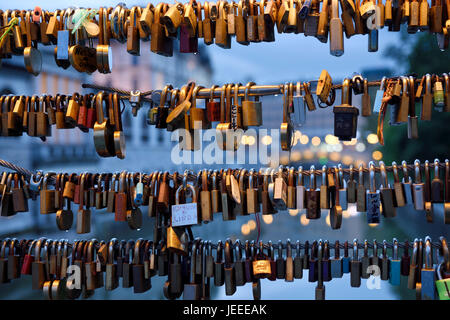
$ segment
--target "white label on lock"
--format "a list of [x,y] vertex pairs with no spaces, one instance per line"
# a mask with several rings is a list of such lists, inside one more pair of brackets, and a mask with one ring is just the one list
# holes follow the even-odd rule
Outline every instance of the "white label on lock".
[[192,225],[198,224],[198,216],[197,203],[188,203],[186,204],[172,205],[172,227]]

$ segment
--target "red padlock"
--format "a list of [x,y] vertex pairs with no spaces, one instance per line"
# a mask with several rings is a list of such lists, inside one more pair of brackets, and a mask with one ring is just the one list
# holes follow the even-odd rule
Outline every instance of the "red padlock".
[[220,121],[220,102],[216,101],[214,101],[214,90],[219,86],[215,85],[214,84],[211,88],[210,93],[210,98],[206,105],[207,113],[207,117],[209,122]]
[[97,120],[97,116],[94,102],[95,96],[93,96],[89,105],[89,107],[87,110],[87,118],[86,127],[92,129],[94,128],[94,125]]
[[21,270],[21,274],[31,275],[32,271],[32,264],[34,261],[34,256],[31,255],[31,253],[36,243],[36,240],[33,240],[28,250],[28,252],[24,257],[24,258]]
[[77,126],[81,131],[86,132],[90,129],[87,126],[87,111],[88,95],[84,95],[82,103],[79,108],[78,116],[77,121]]

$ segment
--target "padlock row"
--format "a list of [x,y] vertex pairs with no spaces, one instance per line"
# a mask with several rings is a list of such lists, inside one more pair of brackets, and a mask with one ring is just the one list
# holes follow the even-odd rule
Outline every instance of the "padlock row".
[[[71,206],[72,202],[78,205],[76,228],[78,234],[89,233],[91,224],[91,209],[113,213],[115,221],[127,222],[131,230],[141,229],[143,221],[142,206],[147,206],[147,216],[156,217],[158,221],[164,217],[169,226],[176,228],[212,222],[215,215],[222,213],[223,221],[236,220],[237,216],[256,214],[270,215],[289,209],[304,211],[307,219],[320,220],[323,210],[330,210],[330,225],[333,230],[341,228],[343,211],[348,209],[349,204],[356,203],[356,212],[366,212],[368,224],[381,224],[381,213],[385,219],[395,217],[397,208],[406,206],[425,213],[427,222],[434,222],[434,208],[442,203],[444,208],[444,224],[450,224],[450,164],[448,159],[442,164],[436,158],[433,165],[426,161],[422,166],[418,159],[409,167],[404,160],[399,168],[395,162],[388,169],[392,172],[394,184],[389,184],[388,171],[382,160],[377,171],[373,161],[366,169],[362,163],[357,169],[352,166],[344,170],[341,163],[331,169],[324,165],[320,171],[311,166],[309,172],[301,166],[297,169],[280,166],[278,170],[272,169],[249,170],[243,169],[201,170],[196,174],[187,170],[182,174],[156,171],[150,174],[125,172],[117,173],[84,173],[79,175],[74,173],[41,173],[27,177],[18,173],[4,172],[0,183],[0,216],[12,216],[19,212],[28,212],[28,199],[36,200],[39,194],[40,214],[56,213],[57,226],[61,230],[68,230],[72,227],[74,216]],[[316,176],[321,176],[321,185],[316,184]],[[410,170],[414,170],[414,180],[408,175]],[[441,175],[440,168],[445,168],[445,174]],[[404,175],[401,181],[399,174],[400,169]],[[431,179],[432,169],[435,175]],[[378,172],[379,184],[376,178]]]
[[[446,72],[441,76],[427,74],[420,79],[410,76],[383,78],[377,91],[372,112],[368,81],[359,75],[344,79],[342,86],[333,86],[331,76],[324,69],[319,78],[315,93],[320,107],[333,106],[335,99],[335,87],[341,87],[341,104],[334,107],[334,134],[339,140],[348,141],[356,137],[358,114],[367,117],[375,113],[380,113],[377,133],[380,144],[384,145],[383,125],[387,107],[390,106],[390,126],[407,123],[408,139],[418,139],[418,118],[415,111],[416,101],[421,101],[421,113],[420,120],[427,121],[431,120],[432,110],[450,112],[450,78]],[[255,84],[250,81],[245,87],[238,84],[228,84],[219,88],[214,85],[208,90],[191,82],[179,90],[167,85],[161,90],[158,105],[154,106],[152,102],[147,115],[147,123],[161,129],[172,131],[184,128],[184,135],[179,147],[184,150],[194,151],[200,149],[199,137],[200,129],[212,129],[212,123],[216,124],[216,142],[221,150],[237,150],[241,143],[241,137],[248,128],[263,126],[262,103],[259,99],[258,90],[263,96],[268,94],[263,85],[252,91],[254,99],[250,100],[250,92]],[[21,136],[24,132],[33,137],[39,137],[43,140],[52,134],[51,126],[55,124],[57,129],[69,129],[77,127],[83,132],[94,131],[94,145],[98,155],[104,157],[117,157],[121,159],[125,158],[125,140],[122,124],[122,113],[120,109],[121,96],[117,93],[106,93],[102,91],[95,94],[52,95],[32,96],[0,96],[0,131],[2,136]],[[316,107],[310,88],[310,82],[298,82],[275,86],[269,86],[271,95],[281,93],[283,97],[283,118],[280,128],[280,144],[283,151],[290,151],[295,141],[294,129],[306,122],[306,110],[315,111]],[[352,103],[352,94],[362,95],[361,112]],[[201,94],[205,101],[205,107],[197,107],[197,100]],[[140,100],[134,101],[130,96],[135,115],[138,110],[136,104],[140,104]],[[220,92],[220,101],[215,100],[216,91]]]
[[124,160],[125,154],[125,138],[122,125],[122,114],[120,110],[120,98],[118,93],[105,94],[101,92],[96,94],[80,95],[76,92],[72,96],[60,95],[53,96],[49,95],[19,96],[0,96],[0,121],[1,136],[21,136],[25,133],[32,137],[40,137],[44,142],[47,137],[52,135],[52,126],[56,125],[56,129],[65,129],[78,128],[85,133],[94,130],[94,143],[97,153],[103,157],[117,157]]
[[[214,44],[225,49],[231,48],[231,36],[235,37],[236,42],[242,45],[248,45],[252,42],[275,42],[275,26],[278,33],[292,33],[315,37],[322,43],[330,42],[330,55],[341,56],[344,52],[344,32],[347,39],[357,34],[368,34],[368,52],[378,51],[378,31],[386,25],[389,31],[399,31],[402,24],[408,24],[408,33],[425,32],[436,33],[439,48],[444,49],[448,48],[450,23],[447,2],[433,1],[430,6],[427,0],[403,0],[398,3],[394,1],[357,0],[304,0],[235,1],[199,2],[192,0],[184,4],[178,2],[174,4],[158,3],[155,7],[150,2],[145,8],[137,6],[127,8],[123,3],[114,7],[94,9],[71,8],[50,12],[37,7],[33,10],[6,10],[1,12],[0,26],[6,35],[0,43],[1,58],[9,58],[13,55],[23,55],[27,71],[35,75],[40,74],[42,67],[42,57],[37,45],[55,45],[54,58],[57,65],[65,70],[71,65],[76,71],[90,73],[97,71],[110,74],[112,67],[112,59],[110,41],[113,39],[120,43],[126,43],[128,53],[139,57],[141,41],[150,41],[150,51],[168,57],[173,55],[174,40],[179,42],[179,51],[183,53],[198,53],[198,39],[203,38],[206,45]],[[97,40],[96,46],[92,43]]]
[[[261,279],[291,281],[308,277],[308,282],[317,283],[314,296],[318,300],[325,300],[325,283],[350,273],[350,286],[356,288],[361,286],[361,279],[373,278],[387,281],[394,286],[400,286],[402,276],[407,278],[407,287],[416,291],[417,299],[436,300],[449,300],[450,262],[447,241],[441,235],[439,243],[433,243],[428,235],[424,240],[415,238],[410,256],[410,242],[399,243],[395,237],[391,244],[384,240],[379,244],[375,239],[370,243],[366,240],[360,244],[357,240],[331,243],[327,240],[320,240],[291,243],[288,238],[284,245],[280,239],[277,244],[245,240],[242,244],[238,238],[234,243],[229,239],[216,243],[198,238],[186,242],[185,250],[180,251],[162,240],[157,243],[143,239],[118,241],[115,237],[108,242],[93,239],[70,242],[64,239],[54,240],[43,238],[32,240],[2,239],[0,262],[0,284],[15,281],[23,275],[32,275],[32,290],[42,290],[45,299],[61,300],[91,297],[97,289],[104,287],[107,292],[120,287],[119,279],[122,278],[122,288],[133,288],[133,293],[143,293],[152,289],[151,278],[155,276],[167,277],[162,291],[167,299],[206,300],[210,299],[211,282],[217,287],[225,286],[225,295],[233,295],[238,287],[252,282],[252,293],[255,300],[261,299]],[[432,249],[438,249],[437,254]],[[362,248],[363,254],[358,253]]]

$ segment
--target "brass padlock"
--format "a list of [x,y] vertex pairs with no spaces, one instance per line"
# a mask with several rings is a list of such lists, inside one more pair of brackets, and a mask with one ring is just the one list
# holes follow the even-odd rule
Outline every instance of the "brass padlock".
[[319,16],[316,38],[323,43],[325,43],[328,41],[329,21],[330,11],[328,2],[330,1],[328,0],[324,0],[322,6]]
[[330,209],[330,191],[328,186],[327,175],[327,167],[325,164],[322,168],[322,180],[320,188],[320,208],[323,209]]
[[213,214],[212,205],[211,192],[209,191],[208,178],[208,173],[207,169],[204,169],[201,175],[201,179],[202,191],[200,192],[201,212],[202,218],[202,222],[209,223],[207,222],[213,221]]
[[215,28],[215,44],[222,48],[227,49],[231,48],[231,37],[227,30],[226,14],[225,9],[225,1],[219,1],[218,6],[218,17],[216,21]]
[[77,214],[77,221],[76,230],[77,234],[79,234],[90,233],[91,223],[91,214],[90,210],[86,208],[85,210],[84,205],[84,197],[82,196],[84,193],[85,183],[85,179],[86,175],[87,174],[83,173],[80,179],[80,199],[79,208]]
[[164,15],[160,18],[159,22],[167,29],[169,33],[175,33],[180,25],[183,19],[184,12],[184,8],[182,4],[178,3],[174,3],[176,4],[171,5]]
[[41,214],[45,214],[54,213],[56,212],[55,203],[55,190],[52,190],[48,189],[48,182],[49,178],[53,176],[52,174],[48,173],[46,173],[42,182],[42,184],[40,192],[40,210]]
[[190,115],[189,119],[190,121],[190,129],[205,129],[208,127],[207,123],[207,119],[206,110],[202,108],[197,108],[196,103],[198,91],[204,87],[201,86],[195,86],[195,87],[192,94],[192,103],[191,107],[189,111]]
[[295,138],[289,112],[288,111],[288,101],[287,95],[288,97],[289,88],[287,84],[282,87],[281,91],[283,95],[283,121],[280,128],[280,137],[281,149],[284,151],[290,151],[292,147]]
[[242,124],[244,129],[250,126],[260,126],[263,124],[262,115],[262,104],[259,100],[258,96],[256,96],[254,101],[249,100],[249,92],[251,88],[256,83],[252,82],[248,82],[245,88],[245,95],[244,100],[242,103]]
[[294,166],[289,169],[288,181],[287,194],[287,208],[290,209],[296,209],[296,192],[295,181],[295,177]]

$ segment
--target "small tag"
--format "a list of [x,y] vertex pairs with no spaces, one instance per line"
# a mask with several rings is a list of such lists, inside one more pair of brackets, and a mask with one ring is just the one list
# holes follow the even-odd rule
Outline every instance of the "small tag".
[[253,264],[253,272],[255,275],[262,274],[271,274],[271,269],[270,262],[267,260],[255,260],[257,261],[253,261],[252,266]]
[[198,224],[198,216],[197,203],[187,203],[189,204],[172,205],[172,227],[192,225]]
[[381,108],[383,95],[384,95],[384,91],[382,90],[377,90],[375,100],[373,109],[373,113],[379,113],[379,112]]

